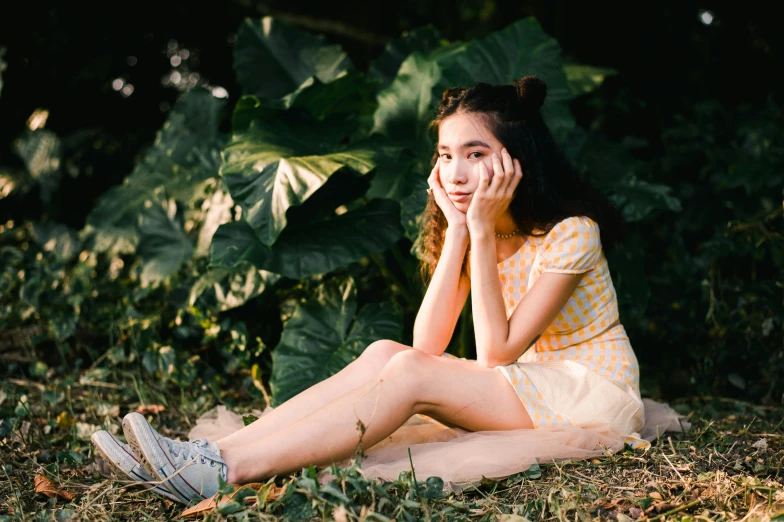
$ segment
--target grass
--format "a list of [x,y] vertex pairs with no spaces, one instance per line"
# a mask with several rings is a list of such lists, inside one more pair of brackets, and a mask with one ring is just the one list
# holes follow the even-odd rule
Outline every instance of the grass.
[[[213,511],[197,519],[226,520],[334,519],[339,520],[486,520],[529,521],[646,520],[779,520],[784,521],[784,492],[782,470],[784,459],[784,410],[732,400],[709,398],[687,398],[670,402],[694,424],[689,433],[668,433],[647,451],[631,450],[587,461],[546,464],[498,481],[489,480],[460,494],[440,494],[438,482],[404,472],[396,482],[367,482],[354,468],[344,471],[333,486],[319,487],[312,467],[289,477],[280,477],[259,492],[253,491],[246,501],[223,502],[220,513]],[[68,378],[47,373],[35,380],[0,376],[0,520],[170,520],[178,518],[184,507],[142,489],[102,477],[94,461],[89,435],[102,427],[120,433],[120,418],[141,404],[165,406],[162,412],[148,416],[164,435],[184,438],[195,417],[221,402],[240,409],[260,406],[258,400],[248,394],[246,386],[237,385],[218,391],[204,387],[186,390],[145,381],[136,374],[118,371],[109,374],[93,369]],[[40,473],[58,487],[78,495],[72,502],[35,492],[34,478]],[[272,485],[288,488],[281,499],[263,498]],[[256,502],[256,506],[245,506],[248,499]]]

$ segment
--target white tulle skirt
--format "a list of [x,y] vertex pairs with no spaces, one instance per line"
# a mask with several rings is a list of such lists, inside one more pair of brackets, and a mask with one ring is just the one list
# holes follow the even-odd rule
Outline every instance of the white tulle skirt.
[[[585,428],[571,425],[549,428],[472,432],[446,426],[428,416],[416,414],[384,440],[365,450],[366,458],[361,461],[360,468],[366,477],[394,481],[401,471],[410,470],[409,450],[418,481],[433,476],[440,476],[444,481],[445,487],[459,493],[466,486],[478,483],[483,478],[500,479],[528,469],[531,465],[568,460],[580,460],[610,454],[623,449],[629,435],[614,432],[609,426]],[[645,423],[636,440],[647,441],[647,446],[666,431],[688,431],[692,425],[666,404],[645,398],[643,402],[645,411]],[[214,441],[244,427],[242,416],[229,410],[224,406],[218,406],[202,415],[188,434],[189,439],[203,438]],[[323,484],[334,478],[326,467],[319,472],[319,479]],[[250,412],[259,418],[273,410],[268,406],[264,411],[254,410]],[[337,463],[341,468],[350,465],[350,458]],[[636,448],[646,447],[637,443]]]

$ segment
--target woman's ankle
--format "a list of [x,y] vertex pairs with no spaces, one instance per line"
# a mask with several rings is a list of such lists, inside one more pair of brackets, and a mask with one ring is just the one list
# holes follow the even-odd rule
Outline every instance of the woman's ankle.
[[240,452],[235,452],[232,446],[223,447],[219,445],[221,457],[226,461],[226,482],[229,484],[243,484],[249,481],[243,476],[241,459],[237,458]]

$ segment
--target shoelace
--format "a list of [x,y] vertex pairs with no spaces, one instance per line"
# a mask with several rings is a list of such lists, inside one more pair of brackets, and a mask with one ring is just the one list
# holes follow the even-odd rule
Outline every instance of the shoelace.
[[[182,457],[183,460],[189,460],[194,461],[199,457],[201,464],[206,464],[208,459],[210,462],[209,466],[214,467],[216,463],[222,464],[221,471],[224,479],[226,478],[227,464],[225,460],[219,456],[208,447],[209,440],[202,438],[191,441],[181,441],[170,439],[166,439],[170,453],[176,457]],[[187,464],[189,466],[192,462]]]

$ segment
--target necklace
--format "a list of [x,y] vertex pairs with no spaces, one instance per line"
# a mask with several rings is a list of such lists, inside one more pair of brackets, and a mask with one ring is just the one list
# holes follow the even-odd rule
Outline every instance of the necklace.
[[495,237],[502,239],[506,239],[510,238],[519,233],[519,229],[516,228],[514,231],[508,234],[501,234],[495,233]]

